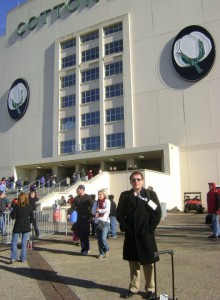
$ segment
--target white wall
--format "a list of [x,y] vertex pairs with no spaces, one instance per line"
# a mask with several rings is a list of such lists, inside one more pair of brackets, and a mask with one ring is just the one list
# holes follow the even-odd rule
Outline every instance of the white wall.
[[[88,194],[98,194],[98,190],[105,188],[109,194],[113,194],[115,197],[115,202],[118,203],[119,197],[121,192],[131,189],[129,178],[131,172],[119,172],[107,173],[109,172],[102,172],[102,174],[98,175],[92,180],[85,182],[79,182],[85,185],[85,192]],[[181,210],[183,209],[180,199],[175,199],[175,190],[172,186],[171,176],[167,174],[162,174],[162,173],[144,170],[140,170],[143,172],[145,180],[144,185],[147,189],[148,185],[153,186],[154,190],[157,194],[160,201],[166,203],[167,209],[171,209],[176,207]],[[43,198],[39,202],[41,209],[52,206],[54,204],[55,200],[60,199],[63,194],[67,200],[70,193],[76,196],[76,189],[80,183],[78,183],[71,188],[63,192],[54,192]]]
[[[68,195],[72,194],[76,197],[76,189],[80,183],[85,185],[85,192],[88,194],[95,194],[97,195],[99,190],[103,188],[107,190],[109,194],[113,194],[115,198],[115,202],[118,203],[121,192],[131,189],[129,178],[132,172],[133,171],[118,171],[116,172],[103,172],[99,174],[92,179],[88,181],[77,183],[73,186],[65,191],[61,193],[55,192],[45,197],[39,201],[41,209],[53,205],[55,200],[60,199],[63,194],[67,200]],[[154,190],[157,194],[160,202],[166,203],[166,208],[168,209],[177,208],[183,211],[183,204],[181,200],[179,187],[180,185],[179,175],[176,176],[175,170],[172,171],[173,176],[163,173],[146,170],[140,170],[143,174],[145,179],[144,183],[144,187],[153,186]],[[178,161],[175,162],[178,164]]]
[[[129,106],[133,108],[133,121],[127,119],[126,134],[133,137],[129,139],[129,146],[133,143],[134,147],[148,146],[172,143],[180,149],[181,198],[184,192],[201,191],[204,203],[209,181],[220,182],[220,127],[219,122],[220,104],[219,100],[220,84],[220,55],[216,56],[215,64],[209,74],[199,82],[193,83],[186,82],[177,76],[171,64],[171,53],[172,43],[175,37],[182,28],[194,24],[203,25],[211,34],[215,42],[217,55],[220,49],[220,0],[156,0],[102,0],[88,8],[84,8],[61,20],[54,20],[31,32],[23,38],[17,38],[14,31],[21,20],[27,22],[31,16],[37,16],[43,11],[61,2],[56,0],[47,1],[41,0],[29,1],[18,9],[13,10],[8,16],[6,37],[0,38],[0,136],[1,140],[0,177],[9,175],[15,165],[28,165],[57,159],[57,126],[58,112],[57,105],[59,88],[54,78],[58,78],[58,67],[57,54],[55,50],[55,42],[59,39],[99,25],[110,23],[112,19],[129,16],[130,34],[130,47],[123,58],[131,64],[131,82],[126,74],[127,94],[131,85],[132,95],[126,96],[126,105],[130,116]],[[20,77],[27,79],[31,90],[31,100],[26,114],[18,123],[10,120],[6,108],[7,93],[13,81]]]

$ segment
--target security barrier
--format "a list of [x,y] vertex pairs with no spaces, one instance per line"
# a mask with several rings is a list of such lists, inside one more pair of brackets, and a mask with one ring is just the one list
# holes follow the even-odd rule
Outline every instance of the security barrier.
[[5,244],[10,244],[11,242],[12,233],[13,227],[13,221],[10,217],[10,212],[8,211],[4,213],[4,228],[2,233],[1,231],[1,242]]
[[[39,211],[35,211],[34,214],[39,231],[39,233],[40,237],[44,237],[48,235],[52,235],[56,233],[65,233],[67,236],[67,214],[65,209],[58,209],[56,210],[56,214],[59,215],[59,218],[54,218],[55,215],[55,210],[51,209],[52,210],[47,210]],[[5,212],[4,215],[4,230],[1,234],[0,238],[0,242],[4,244],[10,244],[11,242],[13,228],[14,222],[11,218],[10,216],[10,212]],[[32,227],[32,233],[30,233],[34,238],[34,231]]]

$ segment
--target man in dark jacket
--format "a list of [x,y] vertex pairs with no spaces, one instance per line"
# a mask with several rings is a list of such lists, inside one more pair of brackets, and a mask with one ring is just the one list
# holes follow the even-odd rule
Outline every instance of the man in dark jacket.
[[36,203],[40,200],[39,199],[37,196],[35,191],[30,191],[29,196],[29,202],[33,209],[34,214],[34,218],[32,223],[34,228],[35,233],[35,237],[38,238],[39,238],[39,230],[37,222],[37,217],[36,213],[37,207]]
[[116,214],[116,209],[117,207],[115,202],[114,201],[114,195],[110,194],[112,195],[109,195],[109,200],[111,201],[110,214],[109,216],[110,220],[110,228],[109,233],[108,233],[110,238],[115,238],[113,239],[117,238],[117,234],[116,227],[117,229]]
[[90,251],[89,235],[90,235],[90,221],[92,214],[91,215],[92,205],[92,201],[91,197],[87,194],[85,192],[85,186],[81,184],[77,187],[76,193],[77,191],[77,196],[75,197],[74,202],[72,206],[72,210],[76,210],[77,212],[77,221],[76,225],[79,235],[81,247],[81,254],[84,255],[88,255]]
[[129,289],[125,294],[121,295],[122,298],[129,298],[138,292],[140,284],[140,265],[143,265],[143,269],[145,278],[145,289],[147,293],[146,298],[147,300],[154,299],[155,295],[154,290],[153,262],[159,260],[159,258],[154,259],[154,252],[157,252],[157,248],[155,238],[155,230],[161,219],[161,210],[158,198],[155,192],[144,188],[144,181],[143,174],[138,171],[134,171],[130,177],[130,182],[132,186],[132,189],[121,193],[117,210],[117,219],[120,225],[120,229],[125,232],[125,237],[123,249],[123,259],[129,261],[130,273],[130,280],[131,278]]

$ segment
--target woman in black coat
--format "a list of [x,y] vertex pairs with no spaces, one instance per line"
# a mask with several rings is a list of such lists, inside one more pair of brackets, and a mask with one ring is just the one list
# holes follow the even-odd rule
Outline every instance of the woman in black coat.
[[145,280],[145,287],[147,294],[146,299],[153,299],[154,295],[153,263],[160,258],[154,258],[154,252],[157,252],[157,247],[155,237],[155,230],[161,219],[161,210],[158,198],[154,191],[143,188],[144,181],[143,174],[138,171],[134,171],[130,177],[130,182],[132,186],[132,189],[121,193],[117,210],[117,219],[120,225],[120,229],[125,232],[125,237],[123,251],[123,259],[129,261],[131,282],[129,289],[126,294],[122,295],[122,298],[129,298],[138,292],[140,283],[140,265],[143,265]]
[[16,262],[14,261],[18,260],[17,245],[20,234],[22,235],[21,248],[20,257],[20,261],[23,262],[26,260],[27,252],[27,242],[29,238],[29,233],[31,230],[31,224],[34,218],[33,209],[29,202],[28,196],[25,193],[21,192],[19,193],[17,204],[13,207],[13,211],[11,213],[11,217],[14,221],[15,218],[15,223],[14,223],[12,239],[11,246],[11,263]]

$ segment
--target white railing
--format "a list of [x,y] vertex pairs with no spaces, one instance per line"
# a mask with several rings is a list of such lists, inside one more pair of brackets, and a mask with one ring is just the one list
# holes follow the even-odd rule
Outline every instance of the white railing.
[[83,152],[84,151],[86,151],[86,145],[84,144],[76,144],[72,146],[72,150],[74,154],[79,154]]
[[[35,211],[34,214],[39,231],[40,238],[48,235],[52,235],[56,233],[65,233],[67,236],[67,213],[66,209],[53,209],[55,210],[49,209],[51,210]],[[4,229],[2,233],[1,231],[1,236],[0,242],[4,244],[10,244],[11,242],[13,228],[14,222],[11,218],[10,215],[10,211],[8,211],[4,213]],[[32,227],[32,238],[34,238],[34,231]]]

